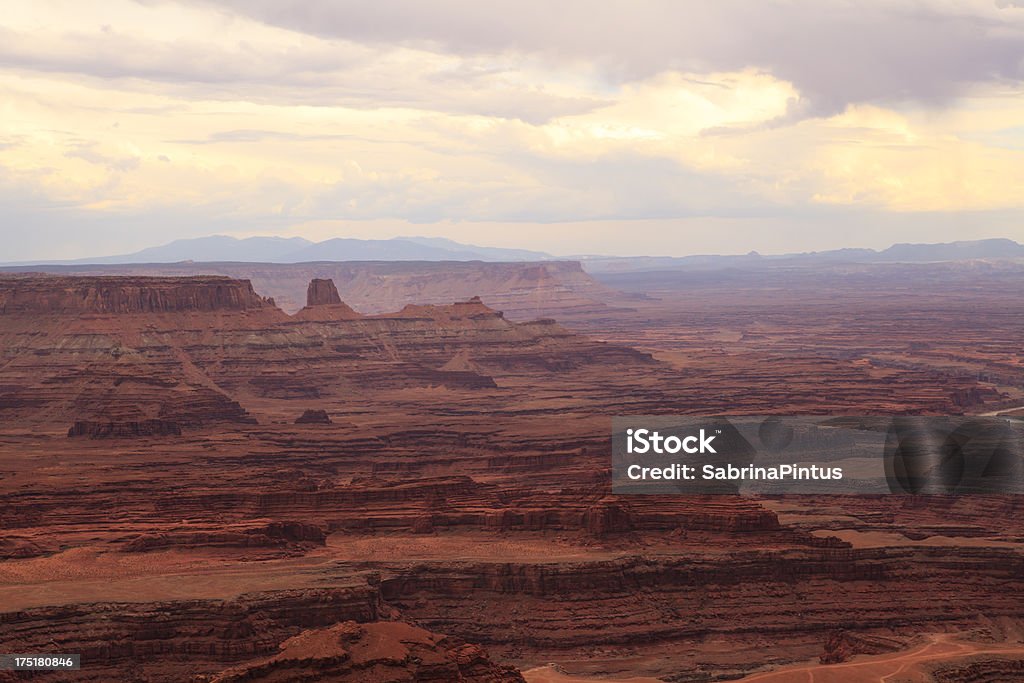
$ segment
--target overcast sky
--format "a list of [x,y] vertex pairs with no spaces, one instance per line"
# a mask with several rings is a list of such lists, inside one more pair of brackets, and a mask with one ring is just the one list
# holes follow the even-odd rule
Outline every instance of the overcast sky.
[[661,254],[779,252],[1002,236],[1024,240],[1024,3],[1007,0],[780,1],[576,0],[375,0],[239,0],[58,2],[5,0],[0,22],[0,261],[122,253],[184,237],[214,234],[384,238],[400,235],[444,236],[482,245],[532,248],[557,253]]

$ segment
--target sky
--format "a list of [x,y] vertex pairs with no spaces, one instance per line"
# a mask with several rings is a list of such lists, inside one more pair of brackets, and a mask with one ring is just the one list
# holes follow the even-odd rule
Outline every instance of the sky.
[[1013,0],[724,0],[692,2],[677,0],[375,0],[107,0],[91,3],[5,0],[0,22],[0,261],[69,258],[124,253],[176,239],[209,235],[388,238],[403,235],[441,236],[475,244],[536,249],[556,254],[681,255],[700,253],[773,253],[994,237],[1024,238],[1024,2]]

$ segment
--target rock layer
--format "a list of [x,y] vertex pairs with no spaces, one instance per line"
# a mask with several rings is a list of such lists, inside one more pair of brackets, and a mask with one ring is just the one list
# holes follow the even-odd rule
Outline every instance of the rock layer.
[[110,438],[129,437],[176,436],[181,435],[181,430],[178,424],[171,421],[156,419],[137,421],[121,422],[76,421],[68,431],[68,437]]

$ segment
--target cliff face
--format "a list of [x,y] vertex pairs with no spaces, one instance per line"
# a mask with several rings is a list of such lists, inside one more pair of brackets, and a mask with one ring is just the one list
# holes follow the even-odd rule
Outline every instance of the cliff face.
[[115,422],[76,421],[68,431],[68,438],[78,437],[101,438],[176,436],[181,435],[181,428],[174,422],[165,420],[153,419],[139,421]]
[[174,548],[268,548],[302,550],[306,547],[325,545],[326,535],[318,526],[294,522],[275,522],[253,526],[239,525],[216,530],[198,531],[173,531],[155,534],[142,534],[124,545],[124,552],[144,552]]
[[55,314],[68,315],[93,313],[100,314],[175,313],[194,311],[241,311],[274,307],[273,301],[257,295],[249,281],[218,277],[169,278],[164,277],[34,277],[0,277],[0,314]]

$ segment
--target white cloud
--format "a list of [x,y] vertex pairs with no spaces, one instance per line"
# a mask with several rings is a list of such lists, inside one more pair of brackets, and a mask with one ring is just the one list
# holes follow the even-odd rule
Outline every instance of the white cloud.
[[[521,224],[512,237],[563,244],[547,225],[577,240],[559,251],[589,252],[586,235],[572,225],[631,226],[663,226],[649,235],[751,221],[809,227],[808,215],[848,216],[1024,211],[1024,94],[1020,80],[1022,10],[973,2],[811,3],[734,4],[588,3],[589,21],[579,22],[580,3],[516,4],[517,11],[493,22],[502,5],[391,3],[179,3],[114,0],[97,7],[68,2],[9,2],[0,29],[0,189],[4,194],[0,232],[27,221],[71,235],[82,226],[147,246],[177,229],[183,234],[338,225],[435,224],[462,234],[478,226]],[[617,238],[622,249],[635,243],[633,229],[623,227]],[[137,232],[96,228],[130,222]],[[846,227],[839,237],[858,244]]]

